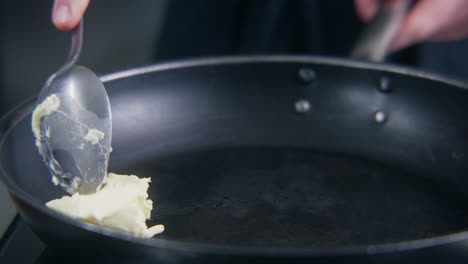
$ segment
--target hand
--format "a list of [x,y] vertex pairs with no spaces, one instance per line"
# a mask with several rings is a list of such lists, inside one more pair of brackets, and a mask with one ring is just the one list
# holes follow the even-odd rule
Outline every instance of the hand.
[[[468,0],[419,0],[408,13],[404,20],[399,32],[392,44],[391,51],[396,51],[407,47],[414,44],[429,40],[438,41],[447,41],[460,39],[468,36]],[[369,21],[377,12],[379,8],[379,0],[354,0],[358,16],[365,22]]]
[[52,20],[55,27],[61,30],[66,31],[73,30],[71,29],[75,28],[80,21],[89,3],[89,0],[55,0],[53,9],[52,14]]

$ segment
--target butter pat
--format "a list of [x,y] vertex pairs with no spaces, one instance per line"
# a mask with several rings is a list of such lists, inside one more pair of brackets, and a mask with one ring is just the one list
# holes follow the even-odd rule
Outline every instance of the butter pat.
[[139,178],[134,175],[121,175],[109,173],[106,178],[103,185],[96,193],[88,195],[81,195],[76,193],[71,196],[66,196],[46,203],[46,206],[56,211],[74,219],[92,224],[116,231],[124,232],[137,237],[150,238],[164,231],[164,225],[158,225],[148,228],[145,222],[150,217],[153,206],[153,202],[148,197],[148,189],[151,178]]

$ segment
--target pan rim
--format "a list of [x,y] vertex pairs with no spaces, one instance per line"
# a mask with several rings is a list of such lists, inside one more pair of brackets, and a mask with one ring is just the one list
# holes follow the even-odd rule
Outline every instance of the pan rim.
[[374,70],[421,78],[446,84],[459,87],[459,88],[468,89],[468,80],[463,80],[460,78],[443,76],[439,74],[419,69],[393,64],[389,64],[372,62],[346,58],[322,56],[296,55],[234,55],[232,56],[205,57],[162,62],[133,68],[106,74],[100,76],[101,82],[108,82],[137,75],[158,71],[203,66],[208,66],[244,63],[282,63],[286,62],[297,63],[313,63],[334,66],[339,66],[358,69],[370,70]]
[[[199,253],[215,255],[244,256],[287,257],[319,257],[358,256],[370,256],[384,253],[401,252],[444,245],[461,241],[468,239],[468,231],[459,232],[435,237],[384,244],[354,246],[348,247],[320,248],[272,248],[221,246],[205,243],[184,242],[173,240],[136,238],[129,235],[106,229],[72,219],[59,214],[50,209],[15,184],[0,164],[0,179],[8,188],[8,192],[17,199],[22,200],[40,212],[77,228],[81,228],[105,236],[150,247],[195,253]],[[104,75],[100,78],[104,83],[157,71],[223,64],[273,62],[319,63],[323,64],[373,70],[378,70],[428,79],[468,90],[468,84],[461,81],[448,78],[418,70],[385,64],[381,64],[329,57],[277,55],[272,56],[262,55],[260,56],[237,56],[194,59],[163,63],[134,68]],[[0,132],[0,144],[3,144],[5,137],[18,122],[30,116],[35,98],[27,100],[6,114],[0,121],[0,128],[7,122],[8,126],[4,133]]]

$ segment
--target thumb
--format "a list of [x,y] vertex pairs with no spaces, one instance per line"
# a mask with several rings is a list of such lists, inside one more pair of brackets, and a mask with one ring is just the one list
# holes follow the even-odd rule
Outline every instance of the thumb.
[[71,29],[75,28],[80,21],[89,3],[89,0],[55,0],[53,9],[52,14],[52,20],[55,27],[61,30],[66,31],[73,30]]
[[354,0],[354,1],[356,12],[360,19],[364,22],[369,22],[372,18],[377,12],[379,8],[380,2],[377,0]]

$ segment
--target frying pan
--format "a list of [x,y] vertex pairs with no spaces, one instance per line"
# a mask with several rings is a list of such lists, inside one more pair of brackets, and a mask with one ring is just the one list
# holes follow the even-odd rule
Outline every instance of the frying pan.
[[153,239],[140,239],[69,219],[46,208],[43,203],[66,194],[51,184],[48,172],[35,149],[30,124],[30,115],[36,100],[29,100],[6,115],[1,122],[0,161],[3,181],[23,218],[50,248],[45,254],[56,255],[70,261],[103,262],[113,256],[112,262],[199,263],[223,262],[288,263],[412,263],[416,261],[462,263],[468,261],[468,196],[465,191],[468,186],[468,140],[468,124],[465,120],[468,113],[468,85],[455,80],[407,68],[348,59],[302,56],[240,56],[181,61],[133,69],[102,77],[109,94],[113,110],[113,150],[109,171],[153,178],[149,193],[156,204],[149,224],[163,223],[167,231]]

